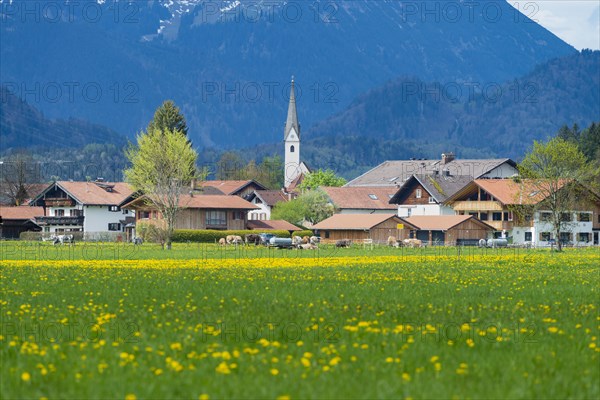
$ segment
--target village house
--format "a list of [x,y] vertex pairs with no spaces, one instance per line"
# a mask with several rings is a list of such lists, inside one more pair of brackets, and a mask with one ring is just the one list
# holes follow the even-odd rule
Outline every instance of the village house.
[[411,225],[416,227],[411,237],[418,239],[430,245],[469,246],[477,245],[481,239],[488,239],[495,229],[471,215],[420,215],[402,219]]
[[445,204],[446,199],[470,183],[473,179],[469,176],[462,175],[456,176],[451,176],[445,175],[443,176],[439,175],[412,175],[402,184],[389,201],[389,203],[397,205],[398,216],[403,217],[408,217],[420,215],[455,215],[453,208]]
[[396,214],[397,208],[394,204],[388,203],[396,191],[394,187],[321,187],[320,189],[324,191],[328,197],[330,203],[334,208],[336,213],[345,214]]
[[369,186],[392,186],[398,188],[408,179],[414,175],[437,176],[466,176],[472,179],[487,178],[507,178],[518,174],[515,161],[507,158],[497,159],[456,159],[454,153],[446,153],[438,160],[423,159],[419,160],[408,160],[386,161],[347,183],[346,187]]
[[132,219],[131,212],[121,207],[132,195],[133,191],[127,183],[121,182],[109,183],[102,180],[87,182],[58,181],[51,184],[30,202],[30,206],[42,207],[44,211],[43,216],[36,217],[35,221],[43,230],[45,234],[82,232],[86,238],[92,238],[96,235],[104,235],[108,234],[116,237],[121,233],[125,232],[125,227]]
[[[222,195],[188,195],[181,195],[179,203],[181,208],[174,229],[187,229],[238,230],[246,230],[248,221],[248,211],[257,209],[257,207],[238,196]],[[149,202],[145,196],[141,196],[124,205],[123,209],[134,210],[136,217],[136,226],[142,223],[149,223],[154,224],[161,223],[163,219],[159,211]]]
[[43,207],[17,206],[13,207],[7,206],[0,206],[0,238],[7,239],[19,239],[22,232],[38,232],[42,230],[36,221],[36,218],[44,216],[44,211]]
[[545,199],[531,184],[525,181],[518,183],[510,179],[478,179],[473,181],[465,187],[446,200],[446,204],[454,209],[456,214],[475,216],[495,229],[494,237],[507,237],[517,244],[529,243],[542,246],[549,245],[551,240],[560,240],[566,243],[576,245],[585,245],[598,244],[598,233],[600,229],[600,201],[596,200],[595,205],[584,202],[562,216],[564,223],[560,238],[554,238],[551,225],[549,212],[543,209],[543,203]]
[[323,243],[334,243],[339,240],[349,240],[353,242],[363,243],[366,240],[381,244],[386,243],[389,237],[393,237],[399,240],[410,238],[411,231],[418,228],[395,215],[377,213],[375,214],[335,214],[315,225],[312,228],[316,235],[320,236]]
[[252,194],[248,196],[247,200],[251,203],[258,207],[258,209],[250,211],[248,216],[249,220],[259,220],[263,221],[271,219],[271,213],[275,205],[281,202],[286,202],[298,197],[294,194],[285,192],[281,190],[255,190]]
[[[197,184],[197,189],[201,192],[197,193],[201,195],[203,194],[212,195],[217,194],[224,195],[237,196],[247,200],[251,196],[254,191],[267,190],[267,188],[255,180],[212,180],[208,181],[203,181]],[[192,190],[196,189],[194,184]]]

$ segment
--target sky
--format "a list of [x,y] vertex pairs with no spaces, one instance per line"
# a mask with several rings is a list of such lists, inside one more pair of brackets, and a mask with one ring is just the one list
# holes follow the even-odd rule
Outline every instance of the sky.
[[510,3],[521,12],[537,22],[556,35],[579,50],[586,48],[596,50],[600,50],[600,0],[587,0],[581,1],[577,0],[561,1],[556,0],[522,1],[509,0]]

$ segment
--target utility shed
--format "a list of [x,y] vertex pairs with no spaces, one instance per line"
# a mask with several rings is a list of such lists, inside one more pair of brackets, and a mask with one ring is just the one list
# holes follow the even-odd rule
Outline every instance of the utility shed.
[[386,214],[336,214],[331,217],[313,226],[315,233],[321,237],[321,241],[325,243],[334,242],[338,240],[351,240],[357,242],[367,239],[371,239],[375,243],[387,243],[387,239],[392,236],[399,240],[409,238],[411,230],[417,229],[398,216]]
[[433,245],[476,245],[480,239],[486,239],[494,230],[493,226],[488,225],[471,215],[451,215],[447,216],[415,216],[403,219],[410,224],[416,227],[416,238]]

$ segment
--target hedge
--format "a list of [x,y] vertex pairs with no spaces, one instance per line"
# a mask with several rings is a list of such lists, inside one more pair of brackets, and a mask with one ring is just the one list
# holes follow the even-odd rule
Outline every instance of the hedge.
[[292,236],[298,236],[303,237],[307,236],[309,237],[314,236],[314,235],[313,231],[309,230],[304,230],[300,231],[294,232]]
[[173,242],[177,242],[212,243],[219,242],[219,239],[224,238],[229,235],[234,235],[244,237],[249,234],[269,233],[274,234],[278,237],[284,237],[289,238],[290,234],[288,231],[284,230],[260,231],[262,230],[222,230],[224,231],[216,230],[175,230],[172,239]]

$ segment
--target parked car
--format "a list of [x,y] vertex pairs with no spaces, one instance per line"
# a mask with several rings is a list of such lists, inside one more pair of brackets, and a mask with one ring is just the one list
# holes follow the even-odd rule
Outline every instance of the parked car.
[[260,235],[259,233],[260,240],[260,244],[267,246],[270,244],[270,239],[276,236],[273,234],[265,233],[261,233]]

